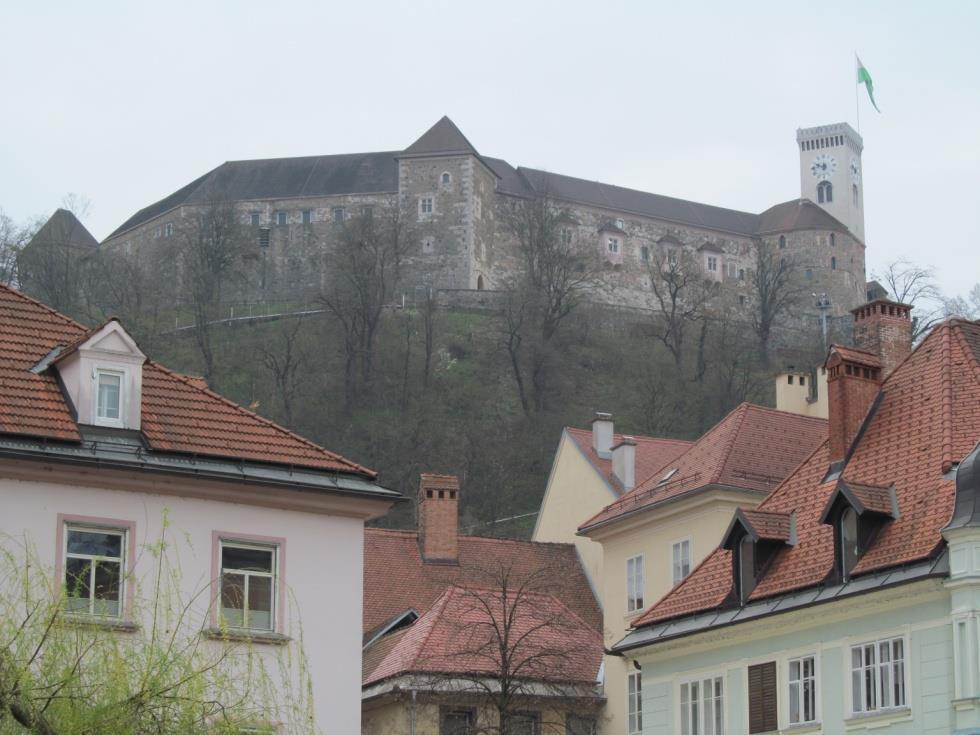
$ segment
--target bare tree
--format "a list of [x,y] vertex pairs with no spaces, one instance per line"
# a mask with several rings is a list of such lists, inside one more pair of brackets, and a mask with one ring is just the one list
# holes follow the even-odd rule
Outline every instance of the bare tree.
[[343,333],[345,352],[345,392],[348,409],[352,402],[371,381],[374,363],[375,342],[383,308],[387,305],[396,289],[399,264],[409,243],[396,210],[392,209],[383,215],[361,215],[345,222],[334,256],[331,269],[320,300],[337,321]]
[[780,255],[773,245],[765,240],[759,239],[754,242],[755,256],[755,266],[752,276],[754,302],[753,325],[758,342],[760,354],[764,361],[768,361],[769,348],[773,326],[799,302],[800,291],[795,278],[797,267],[792,257]]
[[[561,601],[563,584],[570,570],[545,565],[528,571],[510,563],[487,560],[485,566],[475,571],[469,583],[455,585],[445,595],[441,617],[443,644],[425,653],[418,666],[427,672],[418,677],[424,689],[451,693],[457,697],[477,700],[493,713],[493,717],[479,717],[465,731],[467,735],[508,735],[525,732],[525,709],[543,699],[563,702],[562,710],[592,718],[596,716],[597,693],[594,680],[588,680],[584,673],[597,666],[602,652],[601,632],[591,628]],[[534,731],[547,735],[565,734],[566,721],[563,715],[556,721],[542,721]]]
[[0,209],[0,284],[15,287],[19,287],[18,260],[23,249],[30,241],[42,224],[39,218],[34,218],[24,223],[17,223]]
[[961,296],[952,297],[944,300],[944,311],[947,317],[956,317],[973,320],[980,319],[980,283],[976,283],[965,297]]
[[939,321],[944,318],[943,297],[935,278],[934,270],[930,267],[920,266],[908,260],[900,259],[888,264],[882,273],[873,273],[872,277],[884,286],[890,298],[896,301],[913,307],[913,341],[917,342]]
[[210,383],[214,384],[216,363],[213,342],[213,330],[221,300],[223,287],[236,274],[246,247],[246,238],[234,204],[225,200],[214,198],[196,207],[175,225],[172,252],[183,294],[193,311],[195,319],[194,335],[203,363],[204,378]]
[[718,292],[719,284],[704,277],[698,258],[687,250],[663,249],[655,253],[648,263],[651,289],[661,312],[654,319],[654,335],[670,353],[678,369],[681,365],[686,332],[691,325],[703,319],[708,306]]
[[602,285],[601,264],[594,250],[576,243],[566,222],[566,215],[547,194],[513,202],[508,214],[507,225],[518,244],[520,270],[507,285],[508,295],[505,309],[503,341],[509,357],[524,413],[545,408],[549,360],[554,350],[554,342],[563,324],[582,305],[589,293]]
[[301,331],[304,326],[302,316],[287,322],[281,322],[282,328],[277,331],[275,342],[270,345],[264,344],[259,348],[263,363],[272,376],[277,396],[281,405],[284,422],[287,427],[293,428],[293,405],[299,384],[298,377],[307,360],[308,356],[301,343]]

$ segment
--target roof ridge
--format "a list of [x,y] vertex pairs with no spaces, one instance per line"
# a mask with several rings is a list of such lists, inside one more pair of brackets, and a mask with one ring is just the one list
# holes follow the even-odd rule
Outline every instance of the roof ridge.
[[827,422],[827,419],[815,416],[809,416],[768,406],[748,402],[744,402],[748,409],[754,411],[761,411],[782,416],[785,416],[809,422]]
[[975,327],[980,327],[980,320],[975,321],[971,320],[951,319],[950,324],[957,336],[957,340],[961,348],[964,352],[967,360],[973,367],[974,376],[979,384],[980,382],[980,361],[975,357],[973,351],[965,340],[967,339],[962,327],[965,323]]
[[[727,465],[731,456],[734,446],[751,405],[747,402],[742,402],[731,414],[736,414],[735,424],[729,433],[723,450],[721,454],[721,460],[710,477],[709,482],[717,482],[723,470]],[[728,417],[719,423],[724,424]]]
[[[442,611],[448,604],[457,586],[451,582],[444,590],[439,597],[420,617],[421,618],[431,613],[434,615],[429,625],[429,629],[425,633],[420,643],[412,655],[410,670],[414,670],[421,657],[421,653],[428,649],[428,642],[434,632]],[[437,607],[442,608],[436,612]]]
[[37,307],[67,323],[70,326],[76,327],[86,332],[91,329],[73,319],[38,300],[10,286],[4,284],[0,284],[1,289]]
[[[664,437],[645,435],[618,431],[614,434],[629,436],[638,441],[650,441],[667,442],[691,445],[697,440],[684,439],[669,437]],[[589,435],[591,431],[590,429],[573,426],[563,426],[563,429],[585,435]]]
[[323,453],[329,458],[348,465],[356,471],[369,476],[373,479],[377,477],[377,473],[325,448],[306,438],[301,436],[274,422],[251,411],[204,386],[148,358],[146,362],[150,364],[195,390],[205,393],[211,397],[217,399],[241,413],[253,418],[286,435],[307,445],[311,448]]
[[941,352],[942,380],[941,419],[942,433],[941,456],[941,472],[946,473],[953,465],[952,453],[953,449],[952,406],[952,390],[951,327],[944,323],[943,328]]

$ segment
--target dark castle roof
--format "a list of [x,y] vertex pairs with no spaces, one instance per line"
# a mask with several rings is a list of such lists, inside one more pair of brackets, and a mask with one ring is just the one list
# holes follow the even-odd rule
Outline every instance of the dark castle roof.
[[34,235],[29,245],[46,244],[68,245],[84,249],[93,249],[98,247],[98,242],[72,212],[59,207]]
[[849,232],[845,226],[810,200],[792,200],[772,207],[761,214],[754,214],[533,169],[513,166],[504,160],[482,156],[449,118],[445,116],[403,151],[227,162],[160,201],[139,211],[107,237],[111,239],[180,205],[202,203],[210,199],[239,200],[278,199],[353,194],[394,193],[398,189],[397,158],[457,155],[474,155],[498,178],[497,189],[500,193],[525,197],[543,194],[559,199],[684,225],[747,237],[774,232],[815,229]]

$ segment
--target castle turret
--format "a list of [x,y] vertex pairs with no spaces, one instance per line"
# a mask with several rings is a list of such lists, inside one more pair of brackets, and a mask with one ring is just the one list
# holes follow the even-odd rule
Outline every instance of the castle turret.
[[861,156],[863,149],[863,139],[847,122],[796,130],[800,155],[801,197],[813,201],[846,226],[858,240],[865,242]]

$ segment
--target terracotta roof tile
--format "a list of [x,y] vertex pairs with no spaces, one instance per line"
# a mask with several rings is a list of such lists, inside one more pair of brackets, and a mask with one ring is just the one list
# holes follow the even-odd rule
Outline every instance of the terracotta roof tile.
[[[955,483],[945,475],[952,463],[966,457],[980,437],[980,322],[952,320],[939,325],[883,382],[881,400],[840,477],[869,502],[884,507],[881,489],[894,486],[900,517],[885,523],[870,549],[863,555],[851,573],[856,576],[930,558],[942,545],[941,530],[952,516]],[[797,545],[780,549],[750,597],[760,599],[822,584],[832,571],[834,560],[832,527],[820,522],[821,514],[837,482],[823,482],[830,462],[825,442],[759,506],[758,510],[797,514]],[[634,624],[638,627],[720,606],[731,590],[731,563],[729,551],[715,550],[684,582],[655,604]]]
[[746,510],[742,510],[741,514],[750,525],[756,536],[761,540],[789,541],[791,532],[791,515],[786,513]]
[[[803,416],[743,402],[675,460],[662,469],[677,470],[665,481],[662,473],[655,474],[581,525],[579,530],[587,530],[700,488],[714,484],[768,493],[805,459],[827,436],[827,422],[823,419]],[[780,447],[778,452],[771,451],[774,446]]]
[[[143,366],[142,432],[152,450],[196,454],[278,463],[374,477],[374,472],[325,449],[241,407],[206,388],[199,379],[181,375],[149,360]],[[0,403],[0,433],[73,441],[82,439],[52,368],[35,375],[31,369],[55,348],[78,344],[91,334],[91,330],[10,288],[0,286],[0,390],[5,399]]]
[[[636,443],[635,458],[635,482],[640,483],[663,468],[682,454],[692,445],[691,441],[632,435],[628,435]],[[592,431],[566,426],[565,430],[587,458],[617,494],[622,494],[624,489],[613,473],[611,460],[598,457],[592,446]],[[626,435],[617,433],[613,438],[613,446],[623,441]]]

